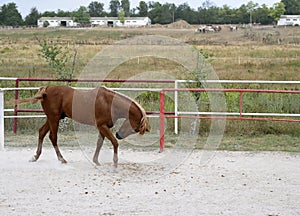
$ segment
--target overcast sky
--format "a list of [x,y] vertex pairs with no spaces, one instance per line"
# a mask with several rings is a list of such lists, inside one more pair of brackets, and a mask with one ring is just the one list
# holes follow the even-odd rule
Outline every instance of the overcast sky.
[[[39,12],[50,11],[56,11],[60,9],[64,11],[72,11],[77,9],[81,6],[88,6],[90,2],[94,1],[96,0],[0,0],[0,6],[11,2],[15,2],[17,6],[19,11],[22,15],[24,17],[30,13],[30,8],[36,7]],[[237,8],[244,4],[248,3],[251,0],[209,0],[217,6],[221,7],[225,4],[233,8]],[[203,4],[206,0],[151,0],[152,1],[163,3],[167,2],[170,3],[175,3],[177,6],[185,2],[189,4],[192,8],[196,9]],[[260,4],[258,5],[266,4],[267,6],[271,6],[275,3],[281,0],[253,0],[253,2]],[[131,8],[136,8],[141,0],[130,0]],[[104,3],[105,10],[108,11],[109,4],[110,0],[100,0],[99,2]],[[149,2],[150,0],[144,0],[145,2]]]

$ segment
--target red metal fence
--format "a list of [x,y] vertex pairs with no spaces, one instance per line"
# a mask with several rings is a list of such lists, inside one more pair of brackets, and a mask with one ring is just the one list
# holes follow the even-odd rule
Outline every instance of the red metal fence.
[[[209,89],[201,88],[203,89],[195,88],[164,88],[160,93],[160,152],[164,151],[164,118],[189,118],[208,119],[212,119],[235,120],[242,120],[265,121],[270,121],[293,122],[300,122],[300,119],[273,118],[267,117],[243,117],[243,93],[277,93],[284,94],[282,93],[289,94],[300,94],[300,90],[273,90],[251,89],[212,89],[214,88]],[[165,92],[176,92],[174,91],[181,92],[183,91],[190,92],[234,92],[239,93],[239,117],[227,117],[225,112],[223,116],[206,115],[204,116],[187,115],[185,116],[180,116],[168,115],[164,110],[164,102]]]
[[[163,151],[164,147],[164,119],[167,118],[188,118],[211,119],[241,120],[269,121],[296,122],[300,122],[300,119],[277,118],[264,116],[262,117],[246,117],[243,111],[243,93],[260,93],[293,94],[300,94],[300,90],[274,90],[252,89],[222,89],[188,88],[165,88],[160,90],[160,108],[159,112],[153,111],[148,111],[147,114],[160,114],[160,150]],[[239,115],[233,116],[229,116],[225,113],[220,115],[203,115],[205,114],[197,115],[177,115],[176,117],[174,112],[165,112],[164,108],[164,104],[165,92],[182,92],[180,91],[199,92],[232,92],[239,93]],[[19,87],[21,82],[25,81],[29,81],[52,82],[50,81],[61,82],[98,82],[109,83],[116,82],[121,83],[125,82],[146,83],[175,83],[175,80],[119,80],[107,79],[103,80],[101,79],[97,80],[91,79],[58,79],[60,80],[49,78],[16,78],[15,81],[15,99],[18,100],[19,98]],[[19,112],[43,112],[42,110],[24,109],[18,109],[18,105],[15,105],[14,110],[14,116],[17,116]],[[14,118],[14,131],[16,134],[17,128],[17,118]]]

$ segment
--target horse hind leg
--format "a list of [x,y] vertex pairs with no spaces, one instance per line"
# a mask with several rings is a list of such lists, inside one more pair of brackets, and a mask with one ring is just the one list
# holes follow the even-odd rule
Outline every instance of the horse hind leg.
[[44,138],[48,132],[49,130],[49,125],[47,120],[44,124],[39,130],[38,146],[36,152],[36,153],[32,158],[30,161],[30,162],[34,162],[38,160],[42,152],[42,146]]
[[57,156],[59,161],[61,161],[63,163],[67,163],[67,162],[63,157],[58,147],[57,142],[57,136],[59,121],[59,117],[56,121],[56,119],[54,120],[49,120],[50,132],[50,133],[49,137],[55,150]]
[[99,154],[99,153],[102,147],[104,139],[104,135],[100,133],[99,134],[97,144],[95,152],[93,158],[93,162],[98,166],[100,165],[99,160],[98,162]]

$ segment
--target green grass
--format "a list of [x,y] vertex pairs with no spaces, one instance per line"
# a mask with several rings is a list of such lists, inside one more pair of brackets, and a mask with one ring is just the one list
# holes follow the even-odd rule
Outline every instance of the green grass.
[[300,149],[299,136],[284,135],[266,134],[268,135],[250,136],[225,136],[222,141],[221,145],[217,148],[220,150],[241,151],[281,151],[296,152],[300,152]]
[[[176,136],[170,133],[165,133],[165,149],[176,147],[177,148],[196,149],[200,150],[203,149],[237,151],[282,151],[300,153],[300,148],[299,137],[300,136],[267,134],[268,135],[249,136],[245,135],[241,136],[237,136],[225,135],[221,140],[220,144],[213,147],[205,146],[208,136],[201,136],[195,137],[187,136],[179,141],[178,140],[179,135]],[[11,132],[7,132],[5,135],[5,145],[8,147],[19,147],[36,148],[38,139],[38,135],[36,131],[30,133],[21,131],[16,136]],[[58,144],[62,147],[79,147],[79,142],[76,138],[74,132],[70,131],[60,131],[58,135]],[[144,146],[143,148],[159,149],[159,140],[150,146]],[[44,141],[44,146],[52,146],[47,135]],[[96,144],[96,139],[94,140],[90,139],[86,145],[95,146]],[[151,135],[146,134],[147,138],[152,143]],[[121,145],[126,146],[126,139]],[[108,140],[106,145],[110,145]],[[131,144],[130,148],[135,148]],[[192,141],[197,143],[191,143]]]

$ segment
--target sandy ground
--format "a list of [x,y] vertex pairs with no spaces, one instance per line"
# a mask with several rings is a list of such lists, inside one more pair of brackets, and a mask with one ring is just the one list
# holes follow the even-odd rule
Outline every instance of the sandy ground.
[[53,149],[49,147],[45,148],[39,161],[33,163],[28,161],[34,153],[34,149],[6,147],[4,151],[0,152],[0,215],[7,215],[162,215],[282,215],[300,215],[300,154],[273,152],[231,152],[219,151],[213,152],[213,157],[204,164],[199,163],[204,154],[211,154],[208,152],[195,150],[176,168],[168,169],[168,163],[156,164],[127,161],[121,158],[128,153],[134,157],[144,158],[147,154],[142,154],[125,150],[120,151],[120,163],[117,171],[113,169],[111,161],[112,155],[107,155],[108,160],[102,158],[100,167],[93,166],[88,159],[88,155],[79,148],[62,148],[62,152],[69,163],[61,164],[57,160]]

